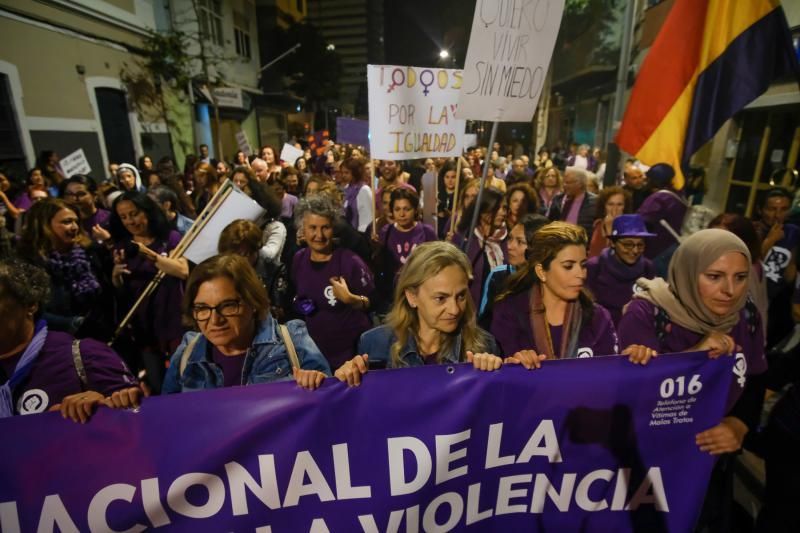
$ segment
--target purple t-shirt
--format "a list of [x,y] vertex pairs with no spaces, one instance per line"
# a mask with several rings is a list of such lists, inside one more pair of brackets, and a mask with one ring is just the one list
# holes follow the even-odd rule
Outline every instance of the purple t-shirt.
[[647,258],[654,259],[665,250],[678,242],[659,221],[663,218],[679,235],[682,228],[683,220],[688,208],[686,204],[675,193],[664,191],[657,191],[647,197],[639,208],[637,212],[644,220],[649,228],[657,236],[648,239],[645,254]]
[[651,261],[643,256],[633,265],[626,265],[611,253],[611,249],[606,247],[600,255],[590,258],[587,263],[587,279],[586,284],[597,302],[610,312],[614,325],[618,325],[622,315],[622,308],[633,298],[635,281],[641,277],[651,279],[656,275]]
[[239,354],[229,356],[224,354],[212,345],[212,357],[213,361],[222,371],[224,378],[224,387],[228,387],[241,385],[242,372],[246,357],[246,352]]
[[[27,377],[13,390],[13,401],[15,408],[15,414],[28,414],[41,413],[62,402],[65,397],[83,391],[72,357],[72,336],[64,332],[48,331],[46,340]],[[82,339],[80,343],[80,351],[88,382],[88,389],[107,395],[124,388],[136,386],[136,380],[119,356],[105,344],[92,339]],[[23,352],[0,361],[0,367],[4,375],[1,381],[5,382],[12,374]]]
[[98,208],[94,214],[90,217],[81,221],[82,227],[87,234],[91,235],[91,231],[94,226],[97,225],[108,231],[110,224],[110,211],[100,208]]
[[23,192],[14,199],[13,203],[16,208],[26,211],[32,207],[33,203],[30,196],[27,192]]
[[362,259],[350,250],[341,248],[335,249],[330,260],[326,262],[311,262],[311,252],[307,247],[297,252],[292,263],[292,279],[295,285],[298,299],[310,299],[314,305],[314,311],[304,318],[311,336],[334,370],[355,355],[358,341],[362,333],[371,328],[371,322],[366,312],[343,303],[335,298],[330,279],[340,276],[344,278],[351,293],[367,297],[374,289],[373,275]]
[[[184,331],[178,306],[183,297],[183,281],[167,274],[160,283],[156,290],[143,304],[138,307],[134,317],[145,336],[140,340],[146,345],[155,344],[160,351],[173,352],[183,336]],[[132,273],[125,278],[128,301],[123,303],[122,313],[126,313],[128,309],[158,272],[154,262],[148,259],[142,253],[127,259],[127,269]],[[181,236],[177,231],[171,230],[166,241],[155,241],[148,247],[159,254],[166,255],[180,243]],[[117,249],[123,248],[130,243],[130,238],[115,245]]]
[[403,231],[397,228],[396,224],[386,225],[381,229],[380,240],[382,243],[386,243],[387,248],[395,260],[400,265],[404,265],[411,253],[417,245],[437,239],[435,231],[430,225],[422,223],[417,223],[410,231]]
[[[800,228],[791,224],[784,224],[783,229],[784,237],[772,246],[762,261],[764,272],[767,282],[768,292],[770,299],[774,298],[780,290],[785,290],[786,285],[785,280],[785,272],[787,268],[791,263],[793,259],[793,255],[800,244]],[[769,232],[770,227],[760,221],[754,224],[762,241]]]
[[[626,347],[632,344],[640,344],[654,349],[660,353],[674,353],[686,351],[696,345],[703,339],[704,335],[689,330],[669,321],[665,326],[663,338],[659,339],[659,333],[656,326],[656,306],[644,299],[632,299],[619,325],[619,334],[622,346]],[[740,314],[740,319],[729,334],[742,350],[735,355],[736,361],[733,371],[736,377],[732,382],[725,412],[729,412],[740,396],[745,384],[747,376],[763,373],[767,367],[765,355],[763,330],[760,316],[756,313],[749,321],[747,311],[743,309]]]
[[285,218],[291,218],[295,207],[298,202],[298,198],[296,196],[286,193],[283,197],[281,203],[282,204],[280,217]]
[[[527,290],[507,297],[494,305],[490,332],[494,335],[503,354],[509,357],[520,350],[533,349],[538,353],[545,350],[545,346],[537,346],[534,340],[530,317],[530,295]],[[595,304],[591,322],[583,324],[579,333],[576,354],[579,358],[617,354],[620,349],[615,329],[609,312],[601,306]],[[550,326],[551,339],[555,350],[560,351],[562,326]],[[561,357],[560,353],[554,355]]]

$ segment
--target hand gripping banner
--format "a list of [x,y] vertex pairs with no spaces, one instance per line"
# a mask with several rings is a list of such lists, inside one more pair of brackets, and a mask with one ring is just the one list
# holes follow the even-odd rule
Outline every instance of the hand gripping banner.
[[708,359],[704,354],[661,355],[642,368],[619,356],[546,362],[539,371],[507,366],[496,372],[478,372],[467,364],[369,372],[360,387],[352,388],[329,378],[318,391],[304,391],[291,382],[224,389],[146,399],[138,412],[101,408],[85,426],[64,420],[54,413],[17,417],[0,422],[0,531],[196,531],[307,532],[558,531],[691,531],[699,513],[714,459],[696,448],[694,435],[719,423],[732,377],[733,358]]

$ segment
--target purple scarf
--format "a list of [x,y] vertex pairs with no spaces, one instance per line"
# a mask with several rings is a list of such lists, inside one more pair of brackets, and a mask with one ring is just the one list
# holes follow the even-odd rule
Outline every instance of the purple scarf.
[[81,298],[91,296],[101,288],[93,273],[84,248],[76,245],[69,252],[63,253],[53,251],[47,259],[47,269],[53,280],[62,280],[76,297]]

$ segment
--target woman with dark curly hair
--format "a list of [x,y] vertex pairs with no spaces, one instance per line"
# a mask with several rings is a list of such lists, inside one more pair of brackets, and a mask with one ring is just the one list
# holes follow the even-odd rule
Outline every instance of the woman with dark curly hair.
[[68,333],[49,330],[42,315],[49,293],[50,282],[46,273],[43,269],[17,259],[0,262],[0,313],[4,319],[0,323],[0,392],[0,418],[24,414],[31,414],[58,409],[65,418],[85,423],[96,407],[114,392],[136,386],[136,380],[116,353],[104,344],[91,339],[76,340]]
[[91,337],[107,341],[112,327],[113,305],[111,281],[107,274],[111,271],[111,257],[106,248],[91,241],[81,229],[78,209],[60,199],[47,198],[34,204],[28,213],[26,224],[18,249],[21,258],[46,270],[50,277],[52,298],[43,310],[50,329],[64,331],[79,337]]
[[150,376],[149,383],[157,392],[163,379],[165,358],[176,348],[183,334],[183,328],[178,313],[173,312],[174,304],[182,299],[183,291],[182,281],[188,277],[189,269],[187,260],[183,257],[175,259],[167,257],[181,240],[180,234],[170,228],[163,210],[147,195],[136,192],[125,192],[116,199],[113,206],[110,228],[114,242],[112,282],[118,293],[119,310],[123,316],[160,270],[166,275],[155,290],[138,308],[130,324],[129,336],[135,349],[129,360],[137,368],[145,365]]

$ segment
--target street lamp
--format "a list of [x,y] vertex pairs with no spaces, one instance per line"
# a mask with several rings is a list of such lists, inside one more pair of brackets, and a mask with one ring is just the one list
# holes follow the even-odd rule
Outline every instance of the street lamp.
[[333,43],[327,45],[326,49],[331,52],[335,51],[335,44],[331,44]]
[[439,56],[442,59],[447,59],[449,56],[450,55],[448,51],[444,49],[440,51]]

